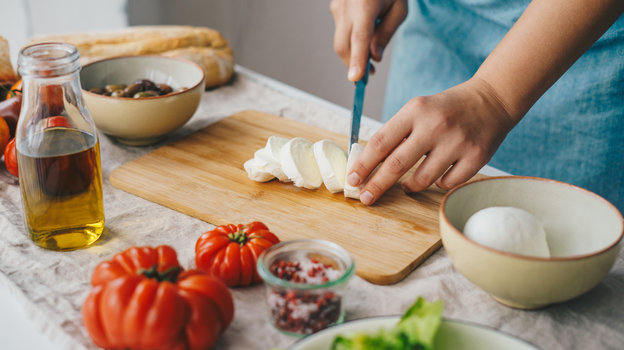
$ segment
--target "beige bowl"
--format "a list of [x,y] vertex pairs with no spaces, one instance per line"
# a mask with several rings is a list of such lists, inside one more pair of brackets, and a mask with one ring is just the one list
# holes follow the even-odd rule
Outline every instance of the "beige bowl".
[[[198,65],[184,60],[159,56],[127,56],[106,59],[87,64],[83,67],[80,76],[84,99],[98,129],[123,143],[131,145],[148,145],[162,140],[169,133],[184,125],[195,114],[205,87],[205,79],[203,71]],[[138,79],[149,79],[156,83],[164,83],[169,85],[175,90],[186,88],[168,95],[136,99],[104,96],[86,91],[94,87],[103,87],[108,84],[129,84]]]
[[[556,181],[538,178],[510,176],[487,178],[459,186],[446,194],[440,206],[440,225],[443,244],[456,269],[473,283],[487,292],[496,300],[508,306],[525,309],[539,308],[554,303],[563,302],[583,294],[599,283],[612,267],[620,249],[624,230],[623,216],[614,206],[600,196],[575,186]],[[550,258],[529,257],[500,251],[480,245],[469,239],[462,233],[465,223],[471,215],[480,210],[492,206],[510,206],[524,209],[543,222],[551,254]]]

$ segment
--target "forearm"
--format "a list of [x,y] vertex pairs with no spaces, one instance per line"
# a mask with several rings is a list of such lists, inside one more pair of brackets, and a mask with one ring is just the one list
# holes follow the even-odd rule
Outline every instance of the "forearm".
[[534,0],[512,28],[479,68],[474,78],[486,83],[493,91],[516,124],[546,90],[610,27],[624,10],[624,0]]

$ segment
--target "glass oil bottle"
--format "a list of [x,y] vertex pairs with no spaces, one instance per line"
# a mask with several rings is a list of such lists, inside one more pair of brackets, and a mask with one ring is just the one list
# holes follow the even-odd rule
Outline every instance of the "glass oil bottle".
[[23,80],[23,101],[16,134],[16,145],[20,188],[25,224],[32,240],[39,246],[54,250],[71,250],[87,247],[99,238],[104,228],[104,216],[99,141],[95,125],[83,101],[79,77],[80,67],[78,50],[73,45],[62,43],[44,43],[29,46],[21,49],[18,60],[18,70]]

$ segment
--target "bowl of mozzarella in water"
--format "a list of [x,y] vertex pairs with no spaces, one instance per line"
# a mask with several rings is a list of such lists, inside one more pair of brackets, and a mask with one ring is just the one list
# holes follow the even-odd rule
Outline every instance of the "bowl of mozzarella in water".
[[534,309],[570,300],[587,292],[597,285],[610,271],[620,250],[624,233],[624,221],[622,215],[615,206],[595,193],[566,183],[542,178],[513,176],[504,176],[481,179],[461,185],[448,192],[443,199],[439,211],[442,242],[455,268],[471,282],[491,295],[494,299],[507,306],[522,309]]

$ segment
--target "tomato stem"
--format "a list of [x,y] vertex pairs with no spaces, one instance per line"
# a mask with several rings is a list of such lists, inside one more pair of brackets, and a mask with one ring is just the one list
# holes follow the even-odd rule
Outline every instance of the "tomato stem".
[[245,245],[249,238],[251,238],[252,237],[247,237],[245,233],[243,232],[243,228],[239,228],[239,229],[236,233],[232,233],[228,234],[228,238],[233,242],[237,243],[241,246]]
[[149,278],[153,278],[160,282],[166,281],[174,283],[177,281],[178,275],[182,272],[182,268],[179,266],[173,266],[163,272],[158,272],[158,264],[154,264],[148,269],[139,269],[137,272]]

